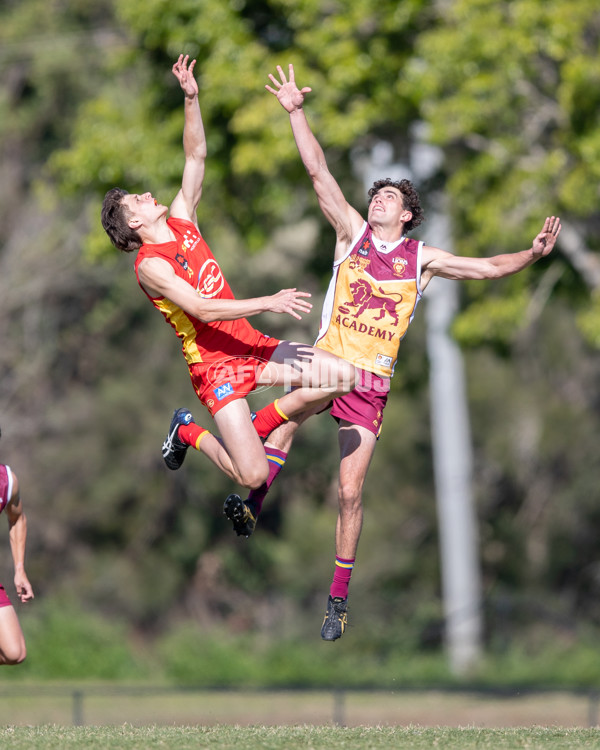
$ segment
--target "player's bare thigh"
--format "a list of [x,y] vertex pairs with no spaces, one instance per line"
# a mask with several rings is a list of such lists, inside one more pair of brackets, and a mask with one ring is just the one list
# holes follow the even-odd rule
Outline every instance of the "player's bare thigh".
[[340,389],[340,383],[346,384],[345,390],[351,390],[356,381],[356,371],[354,366],[330,353],[314,347],[290,341],[282,341],[276,348],[272,357],[260,374],[257,383],[262,385],[286,386],[291,387],[304,386]]
[[375,448],[377,441],[375,434],[363,426],[352,424],[346,421],[341,421],[338,432],[338,438],[340,450],[340,470],[339,479],[340,487],[344,490],[343,494],[356,495],[361,492]]
[[268,464],[263,445],[252,423],[249,406],[245,399],[237,399],[227,404],[214,415],[214,420],[219,432],[225,448],[230,457],[235,469],[244,479],[245,486],[260,486],[265,480],[268,475]]

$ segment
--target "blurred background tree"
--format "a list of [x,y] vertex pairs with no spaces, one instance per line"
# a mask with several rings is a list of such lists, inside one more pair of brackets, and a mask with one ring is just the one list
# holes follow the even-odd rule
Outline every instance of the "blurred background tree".
[[[173,407],[186,404],[198,412],[176,339],[154,314],[135,282],[132,257],[120,256],[109,245],[98,220],[102,195],[116,184],[135,192],[149,189],[167,204],[178,189],[182,166],[182,96],[170,68],[180,51],[195,56],[209,153],[199,222],[238,298],[268,293],[290,284],[313,292],[315,312],[300,322],[266,315],[252,322],[275,336],[312,341],[331,264],[334,234],[321,215],[294,145],[286,115],[264,86],[277,64],[294,63],[298,84],[313,87],[305,105],[332,171],[357,209],[365,210],[365,179],[398,170],[417,175],[423,137],[441,148],[444,160],[420,186],[424,204],[443,191],[458,254],[487,255],[527,248],[547,215],[560,214],[565,227],[554,256],[504,282],[461,284],[461,311],[453,330],[465,352],[472,422],[489,649],[576,640],[582,626],[598,627],[599,440],[600,436],[598,213],[600,66],[597,57],[600,13],[592,0],[463,0],[458,2],[359,0],[349,5],[331,0],[169,0],[5,2],[0,9],[0,195],[1,373],[2,459],[19,473],[30,520],[28,572],[40,600],[60,602],[73,595],[89,611],[125,619],[131,632],[147,639],[189,619],[205,633],[213,629],[316,641],[332,566],[338,453],[334,420],[318,416],[303,428],[251,541],[235,538],[221,514],[222,500],[233,488],[207,461],[192,455],[178,474],[167,472],[158,451]],[[381,438],[365,489],[366,519],[352,591],[351,645],[382,656],[392,649],[427,652],[441,647],[438,552],[427,399],[427,365],[421,309],[403,344]],[[271,394],[252,396],[251,406],[260,406]],[[2,581],[13,579],[6,554]]]

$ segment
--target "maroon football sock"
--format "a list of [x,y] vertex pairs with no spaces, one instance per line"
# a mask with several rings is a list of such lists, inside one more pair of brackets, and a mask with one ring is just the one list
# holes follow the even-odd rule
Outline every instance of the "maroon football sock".
[[274,448],[265,448],[265,451],[269,465],[269,474],[267,480],[258,488],[250,491],[247,501],[253,511],[255,517],[260,513],[264,499],[273,482],[283,467],[287,457],[287,453]]
[[333,580],[330,589],[330,594],[333,598],[338,597],[345,599],[348,595],[349,584],[355,560],[355,558],[350,559],[346,559],[336,556]]

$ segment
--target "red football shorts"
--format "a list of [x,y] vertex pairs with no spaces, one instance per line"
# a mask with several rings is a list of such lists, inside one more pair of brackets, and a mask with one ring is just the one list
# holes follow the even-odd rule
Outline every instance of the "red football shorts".
[[0,608],[8,606],[12,606],[12,604],[3,586],[0,583]]
[[190,374],[193,386],[199,399],[206,407],[212,416],[230,402],[239,399],[244,398],[256,388],[258,378],[272,357],[275,350],[282,341],[262,334],[257,342],[246,355],[226,357],[217,362],[195,364],[190,367]]
[[354,390],[343,396],[334,399],[330,413],[337,421],[344,420],[353,424],[362,426],[374,433],[378,439],[381,431],[384,408],[386,404],[390,387],[390,379],[381,377],[368,371],[357,368],[360,375],[359,383]]

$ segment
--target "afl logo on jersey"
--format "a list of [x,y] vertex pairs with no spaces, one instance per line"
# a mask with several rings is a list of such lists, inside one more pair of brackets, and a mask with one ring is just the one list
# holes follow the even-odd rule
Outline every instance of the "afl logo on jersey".
[[215,296],[223,289],[224,283],[224,278],[221,270],[215,259],[207,259],[203,265],[198,275],[197,292],[204,298],[210,298]]

